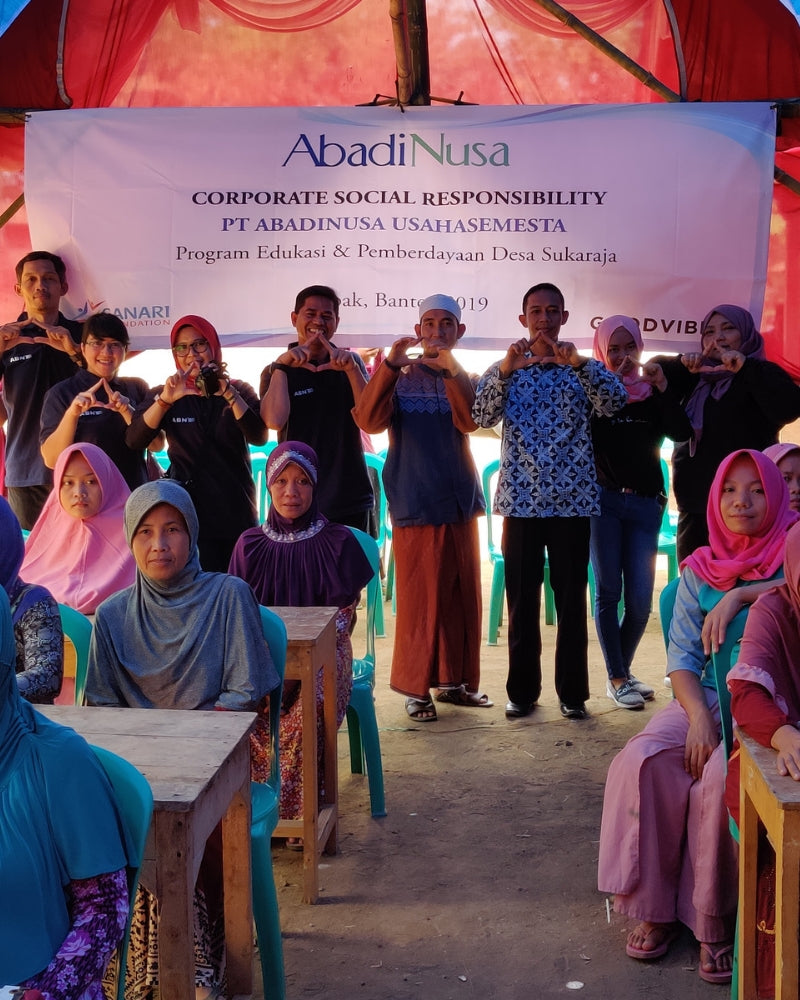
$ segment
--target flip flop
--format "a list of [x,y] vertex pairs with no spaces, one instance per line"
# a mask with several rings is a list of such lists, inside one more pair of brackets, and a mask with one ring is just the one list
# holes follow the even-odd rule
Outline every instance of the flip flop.
[[703,953],[706,952],[710,959],[716,966],[718,959],[725,955],[733,953],[734,947],[733,943],[726,943],[715,945],[702,942],[700,946],[700,962],[698,966],[698,974],[703,981],[715,984],[721,984],[730,983],[732,978],[732,969],[710,972],[703,970]]
[[440,690],[436,696],[436,701],[443,703],[464,707],[472,707],[485,708],[493,707],[493,703],[485,693],[475,692],[469,692],[462,686],[458,688]]
[[680,932],[678,925],[656,925],[647,933],[646,938],[655,933],[663,934],[662,942],[652,949],[638,948],[626,942],[626,952],[628,956],[638,960],[651,960],[659,958],[666,954],[670,946]]
[[437,721],[437,715],[434,703],[430,698],[426,700],[420,700],[409,697],[406,699],[405,706],[408,716],[413,720],[419,722],[428,722]]

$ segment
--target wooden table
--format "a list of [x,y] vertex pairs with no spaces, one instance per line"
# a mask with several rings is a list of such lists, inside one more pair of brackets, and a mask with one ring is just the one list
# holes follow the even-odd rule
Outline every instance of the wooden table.
[[255,719],[254,713],[55,706],[36,706],[45,716],[75,729],[91,743],[107,749],[130,761],[146,776],[154,794],[154,813],[140,879],[160,901],[159,942],[159,975],[161,996],[176,1000],[194,1000],[193,892],[206,841],[218,824],[222,824],[225,925],[229,996],[246,997],[252,996],[253,935],[252,924],[250,832],[250,766],[249,733]]
[[739,938],[739,999],[746,1000],[756,996],[756,910],[758,867],[758,847],[760,827],[765,829],[776,857],[776,907],[775,918],[776,1000],[798,1000],[798,930],[800,919],[800,783],[777,773],[775,750],[763,747],[737,729],[737,737],[741,746],[740,811]]
[[[335,854],[338,816],[337,727],[336,629],[335,624],[338,609],[334,607],[306,608],[273,607],[286,625],[288,640],[285,678],[301,681],[303,771],[302,778],[304,814],[301,820],[279,820],[274,837],[303,837],[303,901],[315,904],[319,895],[318,868],[321,853]],[[323,747],[324,793],[319,795],[317,712],[316,703],[317,677],[321,669],[323,680],[323,697],[324,743]]]

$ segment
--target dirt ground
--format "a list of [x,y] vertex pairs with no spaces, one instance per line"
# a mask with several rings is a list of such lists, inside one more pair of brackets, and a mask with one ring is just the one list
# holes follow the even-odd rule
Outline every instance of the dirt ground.
[[[687,931],[665,958],[649,964],[632,960],[624,954],[625,921],[608,910],[606,898],[596,889],[596,863],[604,781],[611,757],[671,695],[663,684],[664,652],[657,615],[652,615],[634,672],[657,689],[656,700],[640,713],[617,709],[605,695],[605,672],[592,623],[590,629],[591,718],[581,722],[562,719],[552,686],[554,627],[544,626],[544,691],[539,707],[529,719],[505,720],[506,644],[502,629],[497,647],[483,646],[483,687],[494,701],[493,709],[469,709],[440,705],[437,723],[414,723],[404,714],[403,699],[387,687],[394,620],[387,605],[387,638],[378,641],[377,698],[388,816],[371,819],[366,777],[350,774],[346,729],[339,733],[339,853],[322,859],[320,902],[312,906],[301,903],[301,856],[274,844],[274,865],[283,931],[288,997],[445,1000],[548,998],[578,996],[600,1000],[643,998],[661,1000],[728,997],[730,988],[705,984],[697,976],[698,948]],[[484,567],[484,602],[488,606],[488,566]],[[656,591],[667,581],[660,565]]]

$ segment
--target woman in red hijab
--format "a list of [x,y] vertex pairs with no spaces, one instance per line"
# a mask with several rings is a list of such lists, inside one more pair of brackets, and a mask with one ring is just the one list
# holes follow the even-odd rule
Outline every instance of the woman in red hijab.
[[207,571],[226,572],[234,545],[241,532],[257,524],[257,509],[248,444],[262,445],[267,441],[268,432],[259,412],[259,400],[251,386],[227,375],[216,330],[208,320],[196,315],[187,315],[177,321],[171,330],[170,341],[177,371],[152,392],[138,409],[125,437],[130,448],[144,448],[161,429],[166,433],[170,465],[167,476],[181,482],[192,497],[200,524],[199,547],[202,568]]
[[614,894],[614,908],[638,921],[627,936],[626,952],[630,957],[648,961],[662,956],[685,924],[700,944],[699,976],[712,983],[730,982],[737,899],[737,860],[724,802],[725,757],[711,650],[724,641],[724,628],[738,611],[781,580],[787,529],[799,518],[788,506],[788,489],[776,465],[758,451],[740,450],[723,459],[712,484],[707,509],[710,545],[698,548],[683,564],[670,627],[667,668],[675,697],[612,761],[606,784],[600,840],[598,882],[601,891]]

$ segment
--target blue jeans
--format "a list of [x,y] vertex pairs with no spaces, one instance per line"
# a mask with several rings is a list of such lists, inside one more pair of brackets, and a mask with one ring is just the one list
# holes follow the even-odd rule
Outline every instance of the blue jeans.
[[[632,661],[647,624],[652,604],[659,530],[664,509],[660,499],[613,492],[603,489],[601,493],[601,516],[591,518],[590,556],[595,579],[595,623],[609,678],[621,679],[629,676]],[[624,594],[624,612],[621,622],[618,615],[618,605]]]

